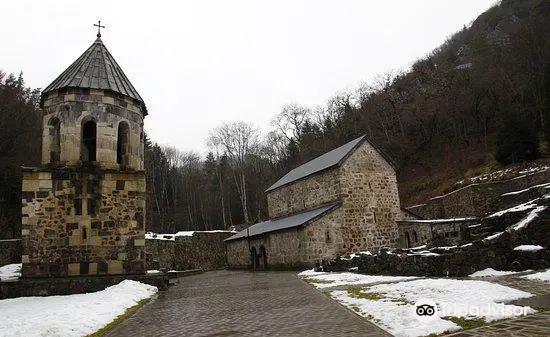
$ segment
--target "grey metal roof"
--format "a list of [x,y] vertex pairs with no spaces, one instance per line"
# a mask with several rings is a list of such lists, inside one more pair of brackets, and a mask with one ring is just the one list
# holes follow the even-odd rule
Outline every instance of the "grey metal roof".
[[145,108],[144,101],[124,73],[113,57],[109,52],[99,36],[90,47],[60,75],[49,85],[42,91],[42,99],[46,93],[63,88],[83,88],[108,90],[133,98],[141,103],[145,114],[147,113]]
[[327,169],[331,168],[340,164],[347,156],[351,152],[365,140],[366,135],[364,135],[347,143],[312,160],[292,170],[267,189],[266,192],[270,191],[291,183],[295,181]]
[[251,237],[271,232],[305,225],[326,213],[336,208],[340,204],[331,204],[333,205],[326,206],[312,210],[281,218],[266,221],[255,224],[244,230],[226,239],[226,241]]

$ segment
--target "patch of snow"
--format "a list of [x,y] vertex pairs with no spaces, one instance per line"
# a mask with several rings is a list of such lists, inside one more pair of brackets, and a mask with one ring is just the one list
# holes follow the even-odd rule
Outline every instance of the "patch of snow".
[[473,245],[473,243],[469,243],[459,246],[461,248],[468,247]]
[[542,172],[548,170],[550,167],[546,166],[541,166],[543,167],[534,167],[522,170],[519,171],[519,174],[525,174],[538,172]]
[[534,189],[542,187],[550,187],[550,183],[546,183],[542,184],[536,185],[529,187],[529,188],[517,191],[509,192],[501,195],[501,196],[505,196],[514,195],[520,194],[531,190]]
[[530,222],[536,218],[540,212],[544,211],[547,207],[548,206],[539,206],[534,209],[523,219],[517,223],[512,227],[514,230],[518,230],[523,228],[527,226]]
[[453,245],[455,246],[447,246],[435,247],[431,248],[431,250],[438,249],[447,250],[445,251],[450,250],[457,248],[457,245]]
[[538,251],[543,249],[545,248],[539,245],[521,245],[516,247],[512,250],[518,251],[522,251],[533,252]]
[[21,269],[22,265],[23,264],[20,263],[16,264],[11,264],[5,265],[0,267],[0,281],[16,280],[20,278],[21,276]]
[[320,281],[320,283],[316,283],[312,282],[313,285],[320,289],[324,288],[348,285],[365,285],[369,284],[393,282],[416,279],[420,277],[406,276],[390,276],[368,275],[347,272],[339,273],[318,273],[312,274],[311,270],[299,274],[302,278],[306,278],[310,280]]
[[509,213],[525,211],[531,209],[537,208],[537,204],[533,203],[537,200],[535,199],[519,205],[512,207],[511,208],[496,212],[488,216],[488,218],[499,217],[505,214],[505,213]]
[[478,218],[476,217],[460,217],[462,218],[457,218],[439,219],[419,220],[401,220],[408,223],[435,223],[433,224],[439,223],[460,222],[465,221],[469,221],[478,220]]
[[489,277],[502,276],[516,274],[519,272],[507,271],[502,271],[496,270],[492,268],[486,268],[486,269],[479,271],[477,271],[469,275],[469,277]]
[[498,233],[491,235],[483,239],[484,240],[493,240],[501,236],[504,232],[498,232]]
[[358,257],[362,255],[371,255],[373,254],[369,251],[363,251],[365,252],[352,253],[348,256],[350,257],[341,257],[342,260],[350,260],[356,257]]
[[520,277],[527,279],[541,281],[546,282],[550,282],[550,269],[545,270],[547,271],[540,272],[533,274],[522,276]]
[[147,270],[147,274],[149,275],[162,274],[162,272],[158,270]]
[[423,250],[421,251],[415,251],[408,254],[406,255],[411,256],[440,256],[440,254],[434,253],[427,250]]
[[[347,291],[332,291],[331,296],[345,305],[349,307],[358,309],[360,315],[368,317],[380,326],[396,336],[402,336],[413,337],[459,330],[461,328],[450,321],[440,318],[446,316],[451,316],[483,319],[489,322],[495,320],[513,317],[517,315],[532,313],[536,312],[529,307],[521,307],[502,303],[518,299],[531,297],[532,294],[489,282],[474,280],[433,279],[423,279],[391,284],[380,284],[369,287],[363,292],[380,294],[381,299],[373,300],[352,297]],[[414,311],[414,303],[424,298],[435,301],[438,306],[438,316],[428,322],[417,320]]]
[[57,336],[71,337],[84,336],[91,334],[103,327],[141,300],[149,297],[158,291],[156,287],[130,280],[125,280],[104,290],[92,293],[61,296],[37,297],[28,297],[0,300],[0,311],[2,319],[0,321],[0,336],[52,337]]
[[301,272],[297,275],[303,278],[307,278],[307,277],[320,275],[327,274],[323,272],[316,272],[313,267],[312,269],[306,270],[302,272]]
[[425,336],[431,334],[440,334],[449,331],[454,331],[461,330],[459,326],[452,322],[438,317],[432,322],[426,323],[422,323],[413,315],[413,305],[385,299],[375,300],[361,299],[350,296],[347,291],[333,291],[330,296],[344,305],[352,309],[360,315],[366,317],[372,322],[396,336],[408,337]]
[[145,239],[150,239],[170,241],[175,241],[176,237],[187,237],[192,236],[196,233],[234,233],[232,234],[239,233],[235,231],[223,230],[212,230],[210,231],[180,231],[174,234],[166,233],[168,234],[162,234],[158,233],[148,232],[145,235]]

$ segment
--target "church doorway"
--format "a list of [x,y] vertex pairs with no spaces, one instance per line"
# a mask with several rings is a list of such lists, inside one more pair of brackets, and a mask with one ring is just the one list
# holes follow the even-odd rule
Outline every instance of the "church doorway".
[[251,267],[254,271],[258,266],[258,256],[257,251],[255,247],[252,247],[250,250],[250,255]]
[[262,244],[259,249],[258,264],[258,269],[262,269],[262,270],[267,268],[267,253],[265,248]]

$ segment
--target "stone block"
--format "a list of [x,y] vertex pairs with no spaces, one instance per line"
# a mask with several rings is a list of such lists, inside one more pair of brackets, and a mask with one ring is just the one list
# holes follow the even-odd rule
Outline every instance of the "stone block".
[[134,246],[145,246],[145,239],[135,239],[134,242]]
[[30,191],[28,192],[37,191],[39,188],[39,180],[32,180],[24,179],[22,182],[22,191],[25,192]]
[[116,260],[112,260],[107,262],[108,265],[107,274],[113,275],[116,274],[122,274],[123,272],[123,262],[121,261]]
[[102,240],[100,236],[93,236],[88,240],[88,244],[91,246],[101,246],[102,244]]
[[39,180],[39,189],[52,189],[53,187],[53,185],[52,180]]
[[91,275],[97,275],[98,264],[96,263],[90,263],[89,266],[89,270],[88,274]]
[[22,255],[22,263],[25,264],[30,263],[29,255]]
[[80,275],[80,263],[71,263],[69,264],[68,265],[68,275],[71,276],[76,276]]
[[117,260],[121,261],[125,261],[127,258],[127,253],[123,252],[119,252],[118,255],[118,256]]
[[82,245],[82,239],[80,235],[73,235],[69,237],[69,246],[78,246]]
[[52,178],[51,172],[39,172],[38,175],[38,179],[41,180],[51,180]]

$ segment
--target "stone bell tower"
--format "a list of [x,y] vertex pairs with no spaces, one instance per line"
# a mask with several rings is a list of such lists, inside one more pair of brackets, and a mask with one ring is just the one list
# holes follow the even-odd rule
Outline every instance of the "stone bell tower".
[[23,277],[57,277],[85,275],[145,274],[144,238],[145,232],[145,189],[143,120],[148,113],[143,100],[105,46],[98,31],[97,38],[92,45],[42,92],[41,103],[43,114],[42,167],[23,167],[22,206]]

